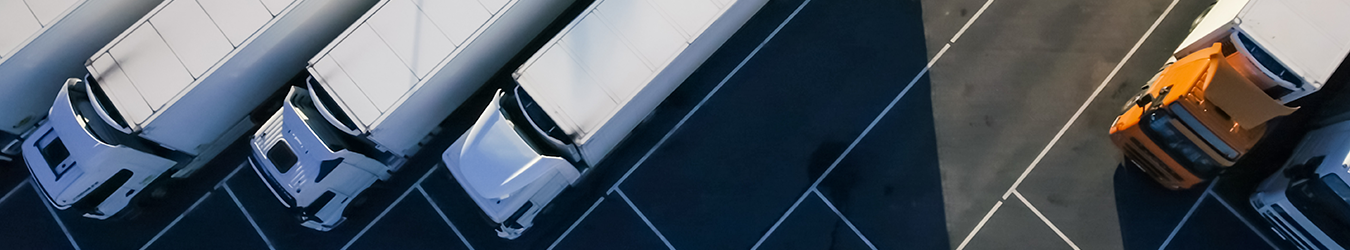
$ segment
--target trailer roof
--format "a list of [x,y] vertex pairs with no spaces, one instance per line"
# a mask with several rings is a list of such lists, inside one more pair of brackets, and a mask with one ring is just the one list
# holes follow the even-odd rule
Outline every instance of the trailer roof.
[[0,0],[0,59],[8,58],[25,44],[40,33],[46,28],[52,25],[66,15],[76,6],[85,0],[51,0],[35,1],[13,0]]
[[536,99],[565,132],[578,138],[586,138],[630,100],[728,8],[735,1],[729,0],[599,0],[594,4],[530,59],[515,73],[517,82]]
[[269,1],[270,5],[255,1],[205,0],[170,0],[163,3],[131,29],[122,34],[109,45],[93,56],[87,67],[103,87],[120,112],[130,122],[139,125],[145,122],[157,111],[167,106],[230,55],[250,37],[275,17],[267,7],[288,4],[292,1]]
[[346,112],[365,128],[372,126],[407,96],[417,90],[437,69],[441,67],[481,30],[492,22],[510,0],[476,0],[430,1],[388,0],[379,6],[327,47],[310,62],[310,71],[331,92]]
[[1350,1],[1344,0],[1251,0],[1239,17],[1239,27],[1266,50],[1308,81],[1323,85],[1350,51],[1350,30],[1345,27],[1350,21]]

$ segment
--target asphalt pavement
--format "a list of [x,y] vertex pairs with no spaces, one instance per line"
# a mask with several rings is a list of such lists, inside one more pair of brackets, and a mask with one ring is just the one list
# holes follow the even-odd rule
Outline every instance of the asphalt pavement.
[[[1246,204],[1252,186],[1274,170],[1306,129],[1347,117],[1340,112],[1305,108],[1272,130],[1278,139],[1268,140],[1231,171],[1192,190],[1166,191],[1137,170],[1125,168],[1105,133],[1122,102],[1158,70],[1189,29],[1192,20],[1212,1],[1146,0],[1133,1],[1043,0],[860,1],[772,0],[715,53],[581,183],[563,192],[518,240],[500,239],[439,159],[439,154],[466,129],[503,81],[494,81],[443,123],[443,129],[391,179],[368,189],[370,199],[347,210],[345,221],[330,232],[302,228],[245,162],[248,146],[240,139],[195,176],[172,183],[168,194],[121,218],[101,222],[52,208],[34,191],[22,162],[0,165],[0,249],[1237,249],[1289,249]],[[1306,105],[1347,98],[1315,94]],[[1339,87],[1324,92],[1345,93]]]

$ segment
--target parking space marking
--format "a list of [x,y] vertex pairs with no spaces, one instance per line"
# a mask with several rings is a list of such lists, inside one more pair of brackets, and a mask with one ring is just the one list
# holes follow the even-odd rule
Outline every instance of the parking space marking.
[[213,193],[207,192],[191,205],[183,213],[178,216],[147,242],[139,249],[144,250],[146,249],[169,230],[172,228],[191,211],[194,209]]
[[[731,78],[752,58],[790,21],[812,0],[805,0],[782,22],[758,45],[727,75],[681,119],[626,172],[605,194],[613,193],[618,190],[618,187],[659,148],[695,113],[716,93],[722,88],[727,81]],[[580,223],[579,219],[576,223]]]
[[577,223],[574,223],[559,236],[546,250],[552,250],[578,225],[580,221],[584,220],[599,204],[605,200],[605,197],[602,196],[589,208],[583,213],[579,219],[577,219]]
[[1268,237],[1259,230],[1243,216],[1238,213],[1225,199],[1212,191],[1208,191],[1209,195],[1213,197],[1231,213],[1247,226],[1251,230],[1256,234],[1264,241],[1273,249],[1279,249]]
[[413,191],[414,187],[420,186],[420,184],[436,170],[439,164],[432,167],[419,179],[402,194],[376,217],[344,245],[340,250],[346,250],[356,241],[367,232],[370,228],[381,220],[390,210],[397,205],[407,196]]
[[864,241],[869,248],[873,250],[877,250],[877,248],[872,244],[868,238],[863,235],[849,219],[845,216],[822,194],[816,189],[810,190],[815,194],[853,231],[860,239]]
[[950,44],[955,43],[958,39],[973,23],[995,0],[988,0],[963,26],[948,42]]
[[955,250],[963,250],[976,233],[985,225],[989,218],[1000,208],[1003,203],[1002,201],[997,201],[993,208],[980,220],[972,231],[958,246]]
[[247,220],[251,225],[255,231],[267,245],[269,249],[273,250],[277,249],[273,245],[269,239],[262,231],[250,214],[242,205],[242,204],[232,190],[228,185],[223,185],[224,189],[239,209],[244,215]]
[[0,197],[0,204],[3,204],[5,200],[6,200],[14,194],[17,190],[21,189],[24,185],[29,183],[30,179],[25,178],[23,181],[14,187],[2,197]]
[[[1172,0],[1170,4],[1165,8],[1163,12],[1132,47],[1122,59],[1099,85],[1088,98],[1077,110],[1031,163],[1002,196],[1000,199],[1000,203],[996,203],[995,207],[990,210],[989,215],[994,212],[1003,200],[1007,200],[1009,195],[1013,193],[1020,184],[1039,163],[1043,158],[1057,142],[1077,120],[1085,110],[1100,93],[1110,81],[1129,60],[1142,44],[1165,18],[1180,0]],[[978,226],[968,234],[965,241],[969,241],[979,230]],[[992,216],[986,216],[976,225],[982,225]],[[963,242],[962,247],[966,244]]]
[[234,170],[226,176],[214,186],[213,187],[214,189],[218,189],[220,188],[229,180],[247,164],[251,164],[246,161],[237,166],[235,170]]
[[1189,219],[1197,209],[1204,199],[1211,194],[1213,187],[1215,187],[1218,182],[1220,177],[1216,177],[1216,178],[1212,180],[1210,184],[1202,194],[1194,203],[1191,207],[1170,233],[1163,243],[1159,247],[1158,249],[1161,250],[1165,249],[1180,229]]
[[626,195],[623,191],[618,189],[613,189],[643,221],[659,238],[670,250],[676,250],[672,245],[654,225],[650,221],[635,205]]
[[1025,205],[1038,217],[1048,226],[1062,239],[1070,246],[1075,250],[1079,250],[1081,249],[1061,231],[1027,200],[1023,196],[1020,192],[1014,191],[1013,194]]
[[[752,248],[752,250],[757,249],[776,229],[800,204],[837,166],[876,125],[912,88],[922,77],[928,73],[931,68],[942,55],[950,48],[952,44],[948,43],[932,58],[928,62],[911,80],[906,86],[873,120],[850,144],[813,183],[782,216],[778,219]],[[978,17],[973,15],[972,21]]]
[[427,193],[422,186],[416,184],[416,188],[424,197],[443,220],[452,230],[469,250],[474,250],[474,247],[468,242],[466,238],[448,218],[438,205],[431,198]]
[[1132,56],[1142,44],[1165,18],[1180,0],[1173,0],[1138,41],[1133,46],[1122,59],[1099,85],[1082,105],[1078,109],[1057,133],[1007,191],[1002,195],[1002,199],[1006,200],[1011,193],[1012,193],[1053,147],[1092,102],[1100,93]]
[[38,195],[38,197],[44,207],[46,207],[53,219],[58,225],[61,229],[72,246],[75,250],[79,250],[81,249],[72,236],[68,228],[64,224],[62,220],[58,216],[50,203],[44,198],[46,194],[42,194],[38,188],[33,188]]
[[[611,194],[619,191],[618,187],[637,169],[684,124],[716,93],[751,59],[795,17],[811,0],[805,0],[762,41],[707,94],[660,139],[627,171],[606,191],[606,194]],[[550,250],[555,246],[574,228],[581,223],[592,210],[602,202],[604,198],[602,196],[599,200],[569,227],[549,248]],[[632,208],[640,214],[636,207]],[[625,195],[624,200],[628,201]],[[671,245],[667,242],[667,246]],[[632,206],[631,200],[629,203]],[[662,235],[662,240],[665,240]]]

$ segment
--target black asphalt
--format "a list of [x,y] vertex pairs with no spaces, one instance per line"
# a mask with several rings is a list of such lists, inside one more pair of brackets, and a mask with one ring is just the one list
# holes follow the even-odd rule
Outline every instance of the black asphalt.
[[[924,31],[924,10],[917,0],[881,1],[810,1],[742,66],[742,62],[806,0],[773,0],[762,9],[680,87],[606,160],[580,184],[562,193],[519,240],[498,238],[474,203],[439,161],[439,154],[470,125],[501,81],[484,88],[442,125],[446,128],[389,181],[377,183],[366,202],[348,210],[345,221],[329,233],[301,227],[244,161],[249,151],[242,139],[190,179],[174,182],[168,195],[127,218],[102,221],[87,219],[72,211],[51,212],[32,187],[20,185],[28,175],[22,163],[0,163],[0,194],[13,193],[0,206],[0,249],[74,249],[67,235],[82,249],[140,249],[161,233],[147,249],[471,249],[665,249],[667,242],[676,249],[747,249],[763,240],[761,249],[870,249],[869,242],[878,249],[952,249],[972,225],[950,225],[944,207],[943,175],[940,170],[932,85],[927,74],[918,75],[947,34],[931,36]],[[1100,157],[1105,136],[1099,104],[1094,104],[1085,125],[1070,131],[1065,140],[1071,151],[1052,153],[1024,186],[1033,205],[1053,221],[1072,225],[1089,222],[1060,220],[1074,208],[1037,195],[1062,184],[1037,178],[1072,178],[1072,166],[1116,170],[1107,181],[1081,176],[1075,182],[1101,182],[1103,200],[1114,198],[1123,249],[1157,249],[1198,200],[1200,204],[1180,228],[1166,249],[1227,248],[1258,249],[1270,246],[1258,236],[1265,235],[1278,247],[1289,249],[1252,213],[1245,196],[1274,167],[1250,167],[1225,173],[1211,195],[1201,196],[1207,185],[1186,191],[1165,191],[1137,170],[1097,163],[1119,161]],[[1030,208],[1011,196],[966,249],[1069,248]],[[1306,118],[1296,118],[1276,131],[1283,139],[1266,142],[1241,165],[1278,165],[1306,129]],[[1163,41],[1149,41],[1137,56],[1150,60],[1165,57],[1182,24],[1170,22],[1159,27]],[[1113,85],[1129,85],[1154,73],[1150,61],[1127,65]],[[1020,151],[1038,151],[1048,128],[1057,128],[1065,122],[1058,115],[1027,125],[1037,147]],[[971,31],[1008,26],[987,15]],[[962,23],[974,9],[961,13],[932,19]],[[990,36],[975,36],[954,47],[978,45]],[[1096,101],[1115,105],[1117,87]],[[1052,94],[1080,98],[1081,86]],[[961,57],[955,53],[938,65],[959,65]],[[968,200],[984,211],[993,199]],[[1203,4],[1189,3],[1175,11],[1190,13]],[[1086,237],[1072,239],[1086,246],[1103,240]],[[899,99],[883,118],[875,119],[898,95]],[[1233,214],[1217,200],[1222,198],[1238,212]],[[1039,65],[1000,65],[1031,70]],[[610,192],[626,171],[633,173]],[[944,23],[943,33],[961,26]],[[1088,145],[1091,153],[1079,153],[1080,144]],[[809,188],[824,174],[815,192]],[[951,235],[950,228],[967,228]],[[1250,230],[1242,218],[1256,225]],[[1084,73],[1082,78],[1102,77]]]

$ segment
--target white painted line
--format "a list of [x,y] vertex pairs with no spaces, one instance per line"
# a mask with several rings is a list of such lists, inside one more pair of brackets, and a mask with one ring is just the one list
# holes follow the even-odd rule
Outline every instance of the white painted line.
[[1001,206],[1004,203],[1001,201],[997,201],[995,205],[991,209],[977,224],[972,230],[959,245],[955,250],[963,250],[975,235],[986,223],[992,216]]
[[869,248],[873,250],[877,250],[877,248],[871,243],[869,239],[862,234],[851,222],[848,218],[841,213],[827,198],[816,189],[810,190],[827,205],[858,237],[864,241]]
[[1060,230],[1050,221],[1037,209],[1027,200],[1019,193],[1021,192],[1014,191],[1013,194],[1049,227],[1074,250],[1080,250],[1080,248],[1074,243]]
[[751,250],[755,250],[762,245],[765,240],[783,223],[787,217],[795,211],[795,210],[806,197],[811,193],[810,190],[815,188],[813,187],[808,189],[808,191],[803,193],[794,203],[765,233],[756,243],[756,244],[752,246]]
[[466,247],[470,250],[474,250],[474,247],[468,242],[466,238],[448,218],[445,214],[439,207],[431,198],[427,193],[422,186],[418,185],[417,184],[416,188],[424,197],[443,220],[452,230],[459,238]]
[[1170,242],[1175,236],[1181,227],[1186,223],[1202,202],[1211,192],[1212,188],[1217,185],[1219,178],[1220,177],[1216,177],[1210,184],[1202,194],[1194,203],[1191,207],[1183,217],[1177,224],[1165,240],[1159,247],[1158,249],[1161,250],[1165,249],[1170,243]]
[[381,220],[391,209],[397,205],[407,196],[413,191],[414,187],[420,186],[420,184],[436,170],[439,164],[432,167],[417,181],[404,192],[392,203],[363,228],[360,232],[348,241],[340,250],[347,250],[353,243],[364,235],[370,228]]
[[663,235],[634,204],[626,195],[622,190],[615,189],[616,193],[620,195],[620,196],[629,206],[659,238],[670,250],[676,250],[672,245]]
[[583,220],[606,198],[602,195],[592,206],[585,211],[577,221],[579,223],[574,223],[557,238],[547,249],[550,250],[554,249],[578,224]]
[[925,67],[925,69],[930,68],[936,63],[937,59],[941,57],[951,46],[952,44],[948,43],[950,44],[945,44],[941,50],[931,59],[928,62]]
[[[68,228],[64,224],[60,217],[56,213],[49,201],[46,200],[44,194],[41,193],[40,189],[35,187],[34,190],[38,195],[39,200],[40,200],[44,207],[46,207],[53,219],[58,225],[61,229],[72,246],[75,250],[79,250],[81,249],[71,234]],[[34,183],[33,185],[39,185]]]
[[955,43],[958,39],[973,23],[995,0],[988,0],[963,26],[949,41],[949,43]]
[[1251,230],[1256,234],[1272,248],[1270,249],[1281,249],[1275,245],[1272,240],[1267,237],[1264,233],[1260,233],[1265,230],[1260,230],[1251,223],[1243,216],[1238,213],[1223,197],[1218,195],[1212,191],[1208,191],[1209,195],[1213,197],[1230,212],[1233,216],[1237,218],[1247,226]]
[[193,210],[207,198],[211,195],[211,192],[207,192],[191,205],[182,213],[178,216],[159,232],[154,236],[139,249],[144,250],[146,249],[156,241],[169,230],[175,226],[182,219],[190,212]]
[[940,58],[950,46],[950,44],[941,49],[929,62],[929,66],[925,66],[906,86],[873,120],[827,168],[784,214],[770,228],[752,248],[752,250],[757,249],[776,229],[800,204],[810,192],[816,188],[837,166],[876,125],[912,88],[929,70],[932,64]]
[[249,164],[247,161],[243,163],[242,163],[234,170],[225,177],[214,186],[213,189],[218,189],[220,188],[229,180],[247,164]]
[[[4,204],[2,203],[9,198],[26,184],[30,182],[30,181],[31,180],[26,178],[20,183],[14,187],[9,191],[2,197],[0,197],[0,204]],[[42,197],[40,193],[38,197]]]
[[615,192],[620,185],[666,141],[695,113],[732,77],[753,57],[760,51],[762,47],[775,37],[777,33],[803,9],[811,0],[805,0],[756,47],[727,75],[702,99],[694,106],[692,110],[688,113],[680,120],[645,154],[606,192],[607,194]]
[[236,205],[237,207],[243,214],[254,229],[258,236],[260,236],[269,249],[274,250],[276,249],[271,242],[269,238],[265,235],[252,217],[250,213],[242,205],[242,204],[232,190],[228,185],[223,185],[224,189]]
[[1133,46],[1122,59],[1092,93],[1086,101],[1082,103],[1077,110],[1043,149],[1028,167],[1024,171],[1009,189],[1002,195],[1002,199],[1006,200],[1010,194],[1014,191],[1072,125],[1092,102],[1108,84],[1123,66],[1133,55],[1142,44],[1165,18],[1170,12],[1179,0],[1173,0],[1159,17],[1155,21],[1138,41]]

